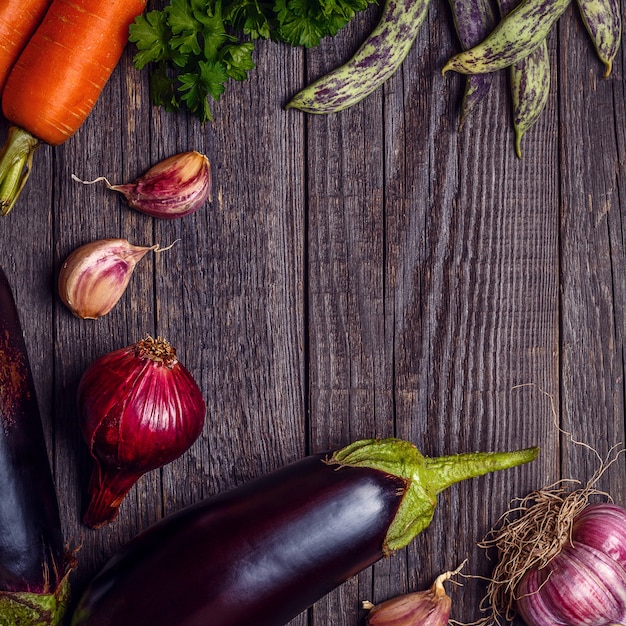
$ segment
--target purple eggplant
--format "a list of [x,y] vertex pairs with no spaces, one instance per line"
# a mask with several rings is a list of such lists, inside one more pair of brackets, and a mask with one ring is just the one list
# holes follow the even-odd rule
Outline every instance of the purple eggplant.
[[411,443],[396,439],[358,441],[331,455],[313,455],[244,485],[191,506],[165,518],[130,541],[91,582],[78,604],[71,626],[281,626],[350,577],[409,542],[432,521],[438,493],[457,481],[531,461],[539,454],[536,448],[504,453],[477,453],[430,459],[421,455]]
[[0,624],[27,626],[44,626],[60,624],[67,602],[69,589],[67,577],[70,560],[66,555],[63,539],[56,493],[50,466],[33,379],[18,313],[6,275],[0,269],[0,417],[2,421],[0,432],[0,556]]

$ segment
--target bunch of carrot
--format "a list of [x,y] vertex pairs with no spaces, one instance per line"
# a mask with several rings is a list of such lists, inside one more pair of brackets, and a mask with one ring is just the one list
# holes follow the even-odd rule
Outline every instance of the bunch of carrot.
[[3,0],[0,9],[0,89],[2,96],[2,110],[10,125],[8,137],[0,153],[0,213],[5,216],[13,207],[29,175],[34,151],[42,143],[59,146],[76,132],[88,116],[121,56],[129,37],[129,26],[145,8],[146,0]]

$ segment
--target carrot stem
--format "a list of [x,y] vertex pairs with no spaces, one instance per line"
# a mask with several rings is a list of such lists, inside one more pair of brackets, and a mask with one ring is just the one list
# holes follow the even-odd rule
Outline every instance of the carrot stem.
[[12,125],[9,129],[8,137],[0,153],[0,213],[4,216],[10,212],[18,198],[30,174],[34,152],[41,142],[26,130]]

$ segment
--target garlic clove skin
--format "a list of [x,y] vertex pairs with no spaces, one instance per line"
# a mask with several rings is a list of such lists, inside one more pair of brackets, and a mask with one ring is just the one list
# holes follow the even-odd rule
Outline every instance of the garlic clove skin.
[[442,583],[449,577],[447,573],[439,577],[429,590],[404,594],[388,600],[378,605],[373,605],[364,602],[364,607],[370,610],[366,620],[367,626],[444,626],[448,624],[451,608],[451,599],[446,593]]
[[210,197],[212,185],[210,162],[206,156],[196,151],[189,151],[172,156],[162,161],[151,168],[142,176],[132,183],[116,185],[107,184],[109,188],[123,194],[129,206],[143,213],[156,218],[171,219],[183,217],[196,211],[204,205]]
[[125,239],[103,239],[85,244],[76,249],[66,258],[59,272],[58,289],[60,298],[75,316],[82,319],[97,319],[111,311],[120,299],[126,289],[136,265],[149,251],[158,249],[157,245],[146,247],[132,245]]

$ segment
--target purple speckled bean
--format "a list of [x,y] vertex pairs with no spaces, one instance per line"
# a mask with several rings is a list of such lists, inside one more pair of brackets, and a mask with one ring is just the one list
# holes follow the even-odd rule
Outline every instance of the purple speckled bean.
[[[490,0],[449,0],[456,31],[463,49],[466,50],[474,46],[484,39],[495,27],[497,22]],[[467,117],[477,106],[488,93],[492,82],[492,77],[491,73],[468,75],[462,104],[461,125]]]
[[339,111],[354,105],[376,90],[397,71],[408,53],[427,14],[429,0],[387,0],[380,21],[373,31],[349,61],[306,87],[294,96],[285,108],[295,108],[312,114],[325,114]]
[[548,100],[550,87],[550,64],[548,48],[546,40],[525,58],[512,66],[510,70],[513,111],[513,123],[515,131],[515,148],[517,156],[521,158],[521,141],[523,136],[536,122],[540,116]]
[[[514,64],[509,68],[515,138],[515,148],[517,156],[521,159],[521,140],[524,135],[537,121],[546,105],[549,96],[550,82],[550,66],[549,53],[546,39],[544,39],[539,46],[527,56]],[[505,16],[514,9],[518,0],[500,0],[499,3],[501,16]]]
[[610,75],[613,61],[620,47],[622,26],[619,0],[576,0],[585,26],[593,42],[599,58],[606,65],[605,77]]
[[442,73],[451,70],[466,74],[476,74],[496,71],[509,67],[527,56],[545,40],[554,24],[567,8],[571,0],[523,0],[521,4],[501,19],[497,26],[487,38],[477,45],[452,57],[444,67]]
[[490,0],[449,0],[452,13],[457,34],[462,47],[466,50],[478,44],[495,28],[497,21]]

